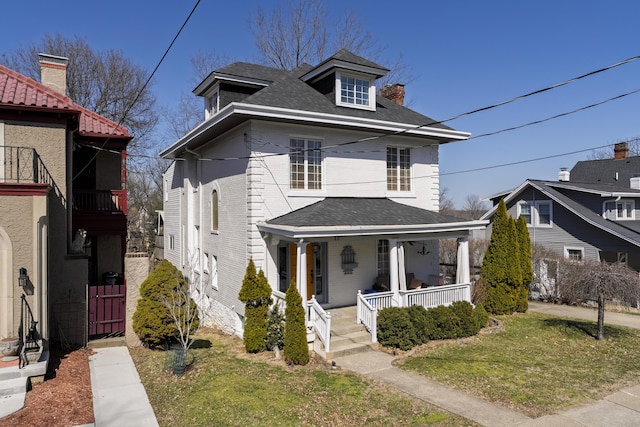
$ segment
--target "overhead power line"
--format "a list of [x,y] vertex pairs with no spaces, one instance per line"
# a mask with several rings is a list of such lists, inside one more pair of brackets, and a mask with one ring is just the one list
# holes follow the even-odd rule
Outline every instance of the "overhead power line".
[[[117,123],[116,129],[121,126],[129,113],[149,84],[171,49],[193,15],[201,1],[202,0],[197,0],[195,4],[168,46],[154,68],[141,88],[139,89],[137,94],[133,101],[127,106],[122,114],[120,119]],[[96,158],[98,153],[96,152],[78,172],[72,177],[72,181],[76,179],[91,163]],[[111,138],[109,135],[99,148],[104,148]]]

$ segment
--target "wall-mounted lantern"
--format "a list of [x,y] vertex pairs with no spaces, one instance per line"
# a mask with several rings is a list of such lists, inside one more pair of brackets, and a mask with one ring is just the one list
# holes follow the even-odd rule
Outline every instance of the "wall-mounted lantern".
[[350,245],[345,245],[341,253],[341,264],[344,274],[352,274],[354,268],[355,268],[359,265],[355,260],[355,253],[353,249]]
[[18,285],[23,289],[28,285],[29,281],[29,277],[27,273],[27,269],[23,267],[22,266],[19,270]]

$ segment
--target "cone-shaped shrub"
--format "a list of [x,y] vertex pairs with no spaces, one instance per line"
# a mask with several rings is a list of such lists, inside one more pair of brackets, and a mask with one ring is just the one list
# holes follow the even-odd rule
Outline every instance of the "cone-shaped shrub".
[[[178,338],[179,333],[175,322],[171,316],[165,301],[171,301],[172,292],[177,290],[188,291],[188,287],[181,272],[167,260],[163,260],[140,286],[140,297],[138,301],[136,310],[133,316],[133,329],[143,343],[150,347],[160,347],[172,340]],[[191,327],[194,331],[198,328],[199,322],[196,318]],[[190,298],[191,309],[195,307],[195,302]]]
[[253,260],[250,260],[246,270],[239,295],[239,299],[245,304],[245,318],[244,333],[243,337],[246,351],[250,353],[256,353],[266,350],[267,328],[267,316],[271,299],[271,289],[265,276],[261,269],[256,276],[256,269]]
[[516,311],[521,312],[526,312],[528,309],[528,290],[530,285],[534,278],[532,259],[532,250],[530,236],[524,217],[520,216],[516,223],[516,227],[518,239],[520,255],[520,262],[522,274],[522,286],[519,290],[516,300],[517,300]]
[[297,289],[295,282],[292,281],[286,293],[285,300],[286,304],[285,315],[284,350],[284,356],[285,360],[288,364],[301,365],[306,365],[309,361],[309,354],[306,334],[305,317],[305,312],[302,303],[302,299]]

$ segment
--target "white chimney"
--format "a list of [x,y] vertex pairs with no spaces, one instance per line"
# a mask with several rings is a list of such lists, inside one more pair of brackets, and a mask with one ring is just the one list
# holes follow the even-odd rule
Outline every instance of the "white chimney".
[[632,189],[636,189],[640,190],[640,176],[632,176],[634,177],[630,178],[630,188]]
[[66,96],[67,82],[66,80],[67,76],[67,66],[69,61],[68,58],[46,54],[40,53],[39,58],[41,74],[41,83],[53,90]]
[[570,173],[565,166],[562,168],[561,168],[558,174],[558,181],[570,181]]

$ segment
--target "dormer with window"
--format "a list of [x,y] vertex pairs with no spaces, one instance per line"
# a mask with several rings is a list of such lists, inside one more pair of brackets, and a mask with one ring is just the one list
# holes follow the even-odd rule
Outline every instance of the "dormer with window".
[[375,83],[377,79],[384,76],[390,70],[343,49],[302,76],[301,79],[334,100],[336,106],[376,111],[376,87]]
[[604,202],[603,207],[603,217],[610,220],[621,220],[619,221],[628,220],[635,220],[635,200],[629,199],[621,199],[617,200],[613,200]]
[[218,113],[220,105],[219,100],[219,84],[216,84],[205,96],[205,120],[206,120]]

